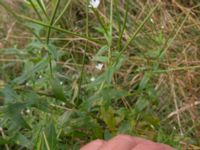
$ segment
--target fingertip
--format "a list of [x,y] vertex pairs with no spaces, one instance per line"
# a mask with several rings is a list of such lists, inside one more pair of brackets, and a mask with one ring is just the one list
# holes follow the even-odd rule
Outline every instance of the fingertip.
[[136,137],[128,135],[122,134],[120,134],[113,138],[114,139],[125,139],[131,141],[136,145],[144,142],[148,142],[150,141],[139,137]]
[[121,135],[118,135],[107,141],[107,143],[102,146],[101,149],[102,150],[128,150],[135,146],[136,144],[133,137],[132,136],[120,134]]
[[126,141],[132,143],[133,145],[137,144],[137,139],[136,141],[135,137],[129,136],[131,135],[120,134],[115,137],[110,140],[121,141]]
[[98,150],[104,143],[105,145],[105,141],[98,139],[96,140],[95,140],[91,142],[80,148],[80,150]]

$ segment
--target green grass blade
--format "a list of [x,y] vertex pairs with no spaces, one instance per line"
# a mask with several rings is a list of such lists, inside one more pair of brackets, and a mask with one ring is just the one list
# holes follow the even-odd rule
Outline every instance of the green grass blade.
[[48,20],[49,18],[45,9],[42,3],[41,4],[41,0],[37,0],[37,2],[40,7],[40,8],[46,17]]
[[118,61],[123,53],[128,47],[135,38],[140,31],[151,16],[158,7],[159,6],[159,2],[155,7],[151,9],[151,10],[139,26],[127,42],[120,52],[115,62],[115,63],[118,62]]
[[57,24],[57,23],[62,17],[66,11],[71,2],[71,0],[68,0],[68,1],[65,6],[63,10],[56,19],[53,25]]
[[37,9],[35,5],[32,0],[28,0],[36,13],[39,19],[42,20],[42,18],[39,11]]
[[[29,17],[18,14],[15,12],[10,8],[6,5],[5,5],[3,1],[0,1],[0,5],[6,9],[8,13],[9,12],[10,13],[21,23],[25,21],[28,21],[34,23],[38,25],[40,25],[44,27],[48,27],[46,28],[52,27],[50,28],[56,31],[62,32],[73,36],[78,37],[91,42],[97,44],[101,44],[103,43],[98,40],[93,39],[95,38],[87,37],[87,36],[76,33],[66,30],[62,28],[59,28],[54,26],[50,26],[50,25],[40,21],[30,18]],[[31,29],[30,31],[33,33]],[[38,35],[37,37],[39,38]]]
[[172,44],[176,38],[178,34],[183,27],[183,26],[185,23],[190,13],[189,11],[188,14],[187,14],[182,22],[179,27],[176,31],[173,37],[171,38],[167,44],[168,45],[164,48],[163,52],[162,50],[159,56],[159,58],[162,58],[164,54],[165,54],[168,49]]
[[46,136],[44,132],[42,132],[45,143],[47,150],[51,150]]
[[121,51],[122,54],[127,48],[130,44],[135,38],[140,31],[151,16],[158,7],[159,6],[159,2],[148,14],[139,26],[128,41],[127,42]]
[[56,5],[53,12],[50,22],[48,31],[46,41],[48,45],[49,41],[49,40],[52,26],[57,12],[59,4],[60,4],[60,0],[57,0]]
[[49,25],[40,21],[34,19],[24,16],[20,15],[20,17],[26,20],[39,25],[46,27],[51,27],[51,29],[53,29],[57,31],[65,33],[71,35],[82,38],[89,41],[94,42],[98,44],[100,44],[99,40],[96,40],[92,38],[88,37],[84,35],[79,34],[66,30],[65,29],[52,26]]
[[129,1],[127,1],[126,4],[126,9],[125,7],[126,10],[125,17],[121,31],[119,35],[119,38],[117,44],[118,42],[118,47],[121,48],[121,46],[123,34],[125,30],[128,17],[129,7]]
[[96,16],[98,20],[106,35],[108,35],[108,33],[107,29],[102,20],[99,14],[98,10],[97,10],[94,8],[92,8],[92,9]]

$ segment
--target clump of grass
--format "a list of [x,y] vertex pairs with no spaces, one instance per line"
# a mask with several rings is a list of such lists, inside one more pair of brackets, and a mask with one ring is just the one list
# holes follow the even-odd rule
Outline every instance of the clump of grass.
[[98,138],[108,139],[117,134],[123,133],[142,137],[174,146],[178,149],[199,148],[199,111],[198,107],[199,79],[198,75],[199,65],[199,8],[198,1],[193,0],[189,3],[182,1],[177,2],[161,1],[114,1],[102,0],[99,8],[88,8],[89,0],[66,1],[30,0],[26,2],[19,1],[22,5],[16,5],[13,0],[7,2],[0,0],[0,4],[2,8],[2,20],[0,26],[1,33],[0,50],[1,54],[0,59],[0,99],[1,103],[0,110],[0,125],[1,129],[0,148],[7,149],[18,149],[22,148],[33,149],[77,149],[83,144],[91,140]]

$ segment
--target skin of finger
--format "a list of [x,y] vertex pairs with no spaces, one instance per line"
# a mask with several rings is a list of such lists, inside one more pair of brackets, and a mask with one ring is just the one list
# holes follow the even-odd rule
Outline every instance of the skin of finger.
[[102,140],[96,140],[94,141],[93,141],[84,146],[79,149],[82,150],[99,150],[100,148],[101,146],[102,148],[102,144],[103,146],[106,142]]
[[134,138],[130,136],[126,135],[119,135],[115,137],[110,140],[101,147],[100,150],[130,150],[135,146],[137,145],[137,142],[135,142]]
[[159,144],[161,147],[162,145],[164,149],[162,150],[175,150],[175,149],[167,145],[163,144]]
[[168,146],[163,144],[159,144],[149,141],[147,142],[142,142],[138,144],[138,145],[131,149],[132,150],[174,150],[174,149]]
[[167,145],[156,143],[150,141],[142,138],[134,137],[126,135],[119,135],[115,137],[107,142],[102,140],[96,140],[91,142],[80,149],[81,150],[113,150],[111,149],[120,150],[176,150]]

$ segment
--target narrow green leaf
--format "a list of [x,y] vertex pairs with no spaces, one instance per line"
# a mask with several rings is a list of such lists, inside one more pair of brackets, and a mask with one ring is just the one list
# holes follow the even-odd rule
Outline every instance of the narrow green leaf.
[[150,73],[148,72],[146,72],[143,77],[139,85],[139,89],[142,90],[146,87],[150,79]]
[[108,62],[108,57],[106,56],[95,56],[93,59],[93,61],[101,62],[104,63]]
[[46,136],[44,132],[42,133],[43,135],[43,137],[45,144],[47,150],[51,150]]
[[49,18],[47,14],[45,6],[43,0],[37,0],[37,2],[40,8],[46,17],[48,20]]
[[57,99],[65,102],[66,100],[66,99],[63,88],[61,85],[59,80],[55,78],[51,80],[52,92],[53,90],[54,95]]
[[55,127],[53,123],[51,123],[48,128],[47,131],[47,137],[50,149],[54,150],[55,149],[56,149],[58,141],[57,140],[57,135]]
[[11,121],[17,125],[22,128],[26,128],[31,129],[31,128],[27,122],[26,122],[21,113],[26,106],[24,103],[14,103],[16,104],[11,104],[6,107],[4,111],[5,116],[7,116]]
[[17,84],[23,84],[25,82],[32,76],[37,72],[42,70],[43,69],[47,67],[48,63],[47,59],[45,58],[39,62],[32,68],[30,68],[30,70],[25,71],[21,76],[14,79],[13,82]]
[[108,45],[105,45],[100,48],[95,56],[96,57],[97,56],[101,56],[104,52],[108,51],[109,48]]
[[34,107],[44,112],[48,112],[50,111],[49,108],[49,104],[47,100],[46,99],[42,99],[40,96],[33,92],[29,92],[24,94],[25,103],[27,107]]
[[30,140],[22,134],[18,133],[20,134],[16,134],[18,135],[14,138],[16,143],[16,144],[20,145],[29,149],[32,149],[33,146]]
[[140,97],[137,101],[135,105],[136,110],[140,112],[144,110],[147,106],[149,106],[150,103],[149,102],[146,98],[142,97]]
[[69,121],[73,113],[73,111],[66,111],[61,117],[60,115],[59,121],[59,125],[63,126],[63,125]]
[[42,18],[38,9],[35,4],[37,4],[32,1],[33,0],[28,0],[29,3],[30,1],[30,3],[36,14],[37,14],[39,19],[42,20]]
[[49,44],[49,40],[51,32],[52,26],[54,22],[55,17],[60,3],[60,0],[57,0],[54,10],[52,14],[51,19],[50,21],[48,30],[46,39],[47,45]]
[[11,103],[16,102],[16,101],[19,97],[16,92],[17,91],[14,91],[8,84],[2,91],[4,98],[4,104],[7,104]]
[[68,1],[65,6],[61,13],[59,15],[56,19],[53,25],[55,25],[62,17],[66,11],[72,0],[68,0]]
[[116,120],[114,114],[114,110],[110,107],[108,110],[102,107],[101,108],[101,115],[103,120],[111,131],[114,132],[116,128]]

